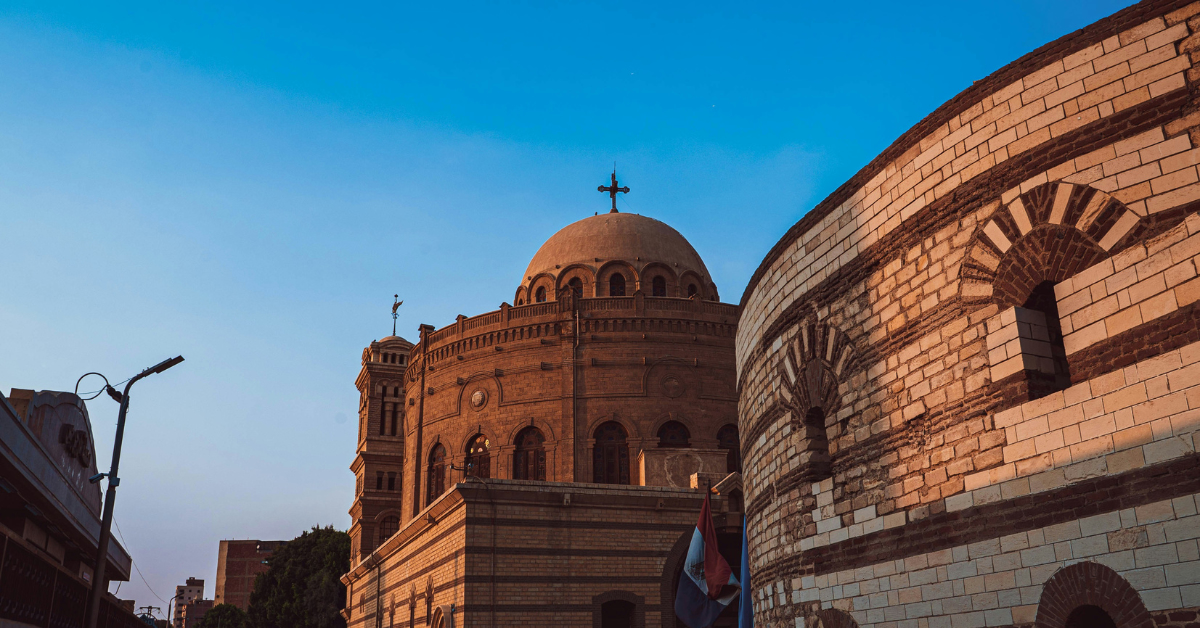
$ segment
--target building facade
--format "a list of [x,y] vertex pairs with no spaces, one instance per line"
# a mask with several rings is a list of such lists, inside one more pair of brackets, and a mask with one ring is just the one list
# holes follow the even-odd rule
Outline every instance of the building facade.
[[213,601],[215,605],[224,604],[232,604],[245,612],[248,608],[250,598],[257,576],[268,571],[267,559],[286,541],[236,540],[221,540],[219,546],[216,580]]
[[673,596],[685,546],[699,511],[704,488],[714,483],[731,563],[740,555],[740,466],[733,346],[737,306],[721,303],[705,265],[685,238],[666,224],[643,216],[613,212],[583,219],[559,231],[540,248],[518,283],[513,304],[436,329],[422,325],[418,345],[390,336],[365,348],[357,384],[360,394],[359,445],[352,468],[356,481],[346,619],[352,627],[403,619],[434,624],[455,612],[455,626],[587,625],[625,615],[638,626],[675,626]]
[[[97,473],[94,443],[86,404],[72,393],[12,389],[7,399],[0,395],[0,624],[15,627],[83,626],[93,577],[101,523],[101,490],[87,480]],[[106,592],[100,606],[99,626],[113,628],[143,626],[122,601]],[[129,555],[115,539],[110,545],[105,578],[111,582],[128,580],[132,562]]]
[[736,340],[746,508],[757,625],[955,628],[970,626],[1183,626],[1200,613],[1200,464],[1196,454],[1200,389],[1200,278],[1200,172],[1199,60],[1200,3],[1147,1],[1046,45],[976,83],[927,117],[790,229],[763,261],[743,296]]
[[176,586],[174,601],[174,608],[172,620],[175,628],[185,628],[184,623],[184,610],[187,605],[194,601],[203,599],[204,584],[204,580],[190,577],[186,579],[185,584]]

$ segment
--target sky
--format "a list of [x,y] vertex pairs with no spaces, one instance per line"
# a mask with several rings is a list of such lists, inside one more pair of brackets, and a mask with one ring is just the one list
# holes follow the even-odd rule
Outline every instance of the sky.
[[[606,209],[610,200],[596,191],[614,167],[629,192],[619,209],[658,218],[678,229],[702,255],[724,300],[736,303],[765,253],[802,215],[937,106],[1013,59],[1128,5],[1120,0],[972,2],[337,3],[16,2],[0,2],[0,387],[73,390],[80,374],[99,370],[115,383],[170,356],[184,355],[184,364],[139,382],[132,392],[115,513],[120,537],[139,569],[117,595],[161,607],[187,576],[204,578],[211,598],[219,539],[291,539],[313,525],[350,526],[360,351],[373,340],[390,334],[392,294],[401,294],[399,334],[415,340],[417,324],[441,326],[511,301],[526,265],[542,242],[564,225]],[[101,470],[109,465],[118,405],[104,396],[89,403]]]

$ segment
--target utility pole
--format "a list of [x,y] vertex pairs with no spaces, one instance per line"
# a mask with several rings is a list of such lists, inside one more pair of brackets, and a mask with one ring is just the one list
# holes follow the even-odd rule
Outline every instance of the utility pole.
[[111,531],[117,486],[119,486],[118,471],[126,417],[129,403],[129,392],[132,385],[141,379],[150,375],[160,373],[178,364],[185,359],[181,356],[177,356],[144,370],[129,380],[120,396],[120,405],[112,461],[109,472],[98,474],[88,479],[92,483],[97,483],[107,475],[109,479],[105,498],[101,529],[98,544],[96,562],[93,578],[87,618],[86,628],[97,628],[98,618],[101,599],[106,592],[107,586],[105,579],[108,551],[111,540]]

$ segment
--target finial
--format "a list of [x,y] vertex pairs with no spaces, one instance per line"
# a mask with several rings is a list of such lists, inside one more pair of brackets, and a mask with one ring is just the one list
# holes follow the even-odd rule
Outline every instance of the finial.
[[616,206],[616,195],[618,192],[627,193],[631,190],[628,186],[622,187],[618,187],[618,183],[615,171],[615,163],[614,165],[614,170],[611,176],[611,186],[598,186],[598,191],[609,193],[612,200],[612,205],[610,213],[619,213]]

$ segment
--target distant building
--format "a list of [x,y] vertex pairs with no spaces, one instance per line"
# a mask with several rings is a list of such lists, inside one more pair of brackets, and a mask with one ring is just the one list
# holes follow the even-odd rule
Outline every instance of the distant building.
[[[86,407],[80,398],[72,393],[13,389],[7,399],[0,394],[0,553],[3,557],[0,573],[0,625],[7,627],[83,625],[86,612],[86,604],[93,577],[101,520],[101,485],[87,482],[97,471],[95,449]],[[115,597],[106,593],[100,607],[100,626],[128,628],[143,626],[136,617]],[[105,580],[128,581],[132,563],[129,555],[115,539],[109,546]]]
[[182,611],[182,628],[196,628],[208,611],[212,609],[215,605],[214,600],[197,599],[184,604]]
[[221,540],[219,547],[217,574],[214,598],[215,604],[231,604],[243,610],[248,610],[249,599],[257,576],[268,569],[267,560],[285,541],[235,540]]
[[175,628],[184,628],[184,607],[189,603],[203,598],[204,580],[189,577],[184,584],[176,586],[176,592],[174,601],[175,605],[173,616],[173,623]]

